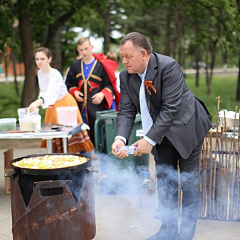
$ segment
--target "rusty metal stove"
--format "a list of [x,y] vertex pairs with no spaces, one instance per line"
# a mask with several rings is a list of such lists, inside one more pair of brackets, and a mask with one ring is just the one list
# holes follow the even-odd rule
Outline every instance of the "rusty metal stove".
[[94,181],[93,172],[86,169],[74,174],[74,177],[68,175],[63,178],[50,176],[38,176],[14,173],[11,177],[11,196],[12,218],[12,224],[13,240],[89,240],[94,238],[96,233],[95,214]]

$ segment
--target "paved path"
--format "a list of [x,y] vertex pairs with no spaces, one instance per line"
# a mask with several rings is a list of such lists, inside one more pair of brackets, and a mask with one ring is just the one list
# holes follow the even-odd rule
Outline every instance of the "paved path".
[[[97,182],[99,178],[99,174],[96,173],[95,178],[95,191],[96,223],[97,233],[94,240],[145,240],[156,232],[161,225],[160,221],[154,218],[155,214],[154,209],[139,208],[139,194],[132,192],[132,194],[103,194]],[[196,233],[194,240],[240,240],[240,222],[221,221],[217,221],[206,219],[199,219],[198,221]],[[0,240],[8,240],[12,239],[11,227],[11,216],[10,195],[5,195],[3,166],[4,158],[3,152],[8,149],[0,149]],[[34,148],[23,148],[14,150],[14,158],[25,156],[29,154],[34,154],[46,153],[46,149]],[[93,166],[95,169],[99,169],[99,160],[92,160]],[[129,186],[129,183],[124,184]]]

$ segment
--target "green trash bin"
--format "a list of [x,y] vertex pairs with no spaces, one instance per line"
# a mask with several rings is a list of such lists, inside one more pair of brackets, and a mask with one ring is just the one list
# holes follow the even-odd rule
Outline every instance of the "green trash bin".
[[[131,155],[124,159],[119,159],[114,156],[111,152],[111,146],[114,141],[115,136],[117,112],[113,110],[107,110],[105,111],[100,111],[96,113],[95,130],[95,148],[97,152],[106,154],[109,156],[107,161],[112,161],[120,167],[125,168],[130,166],[134,167],[138,171],[148,171],[149,167],[149,155],[145,154],[141,156],[135,156]],[[136,131],[142,128],[141,120],[141,116],[138,114],[136,117],[134,126],[131,134],[129,140],[129,145],[130,145],[140,139],[140,137],[136,136]]]

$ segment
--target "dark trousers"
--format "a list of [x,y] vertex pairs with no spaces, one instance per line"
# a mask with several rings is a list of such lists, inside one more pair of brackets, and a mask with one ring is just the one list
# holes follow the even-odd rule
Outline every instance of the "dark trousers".
[[[181,215],[181,224],[180,229],[181,233],[189,235],[194,234],[195,232],[198,214],[200,198],[199,165],[199,157],[202,145],[202,140],[187,159],[183,159],[168,139],[165,137],[161,145],[157,145],[158,154],[158,158],[156,162],[157,179],[158,189],[158,197],[160,216],[162,223],[161,230],[171,231],[172,235],[177,234],[178,230],[178,219]],[[180,175],[180,180],[181,188],[183,193],[182,198],[182,214],[180,215],[180,210],[178,206],[178,192],[179,180],[178,165],[179,163]]]

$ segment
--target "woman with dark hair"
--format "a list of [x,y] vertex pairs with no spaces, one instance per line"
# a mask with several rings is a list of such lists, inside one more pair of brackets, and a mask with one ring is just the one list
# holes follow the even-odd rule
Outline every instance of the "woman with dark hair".
[[[45,119],[44,123],[58,123],[57,107],[78,106],[76,101],[72,95],[68,93],[68,91],[61,74],[57,69],[51,67],[52,55],[49,49],[44,47],[39,47],[35,52],[35,61],[38,68],[38,81],[40,90],[38,99],[33,102],[29,105],[29,111],[31,112],[35,111],[37,107],[42,106],[42,108],[46,109]],[[74,153],[82,151],[89,152],[94,149],[94,147],[90,139],[86,130],[83,131],[83,132],[73,136],[69,139],[68,144],[68,150],[70,153]],[[54,139],[53,144],[54,152],[63,152],[63,149],[61,139]],[[83,123],[82,118],[79,110],[77,107],[77,120],[78,124]],[[46,141],[43,141],[41,147],[46,147]]]

